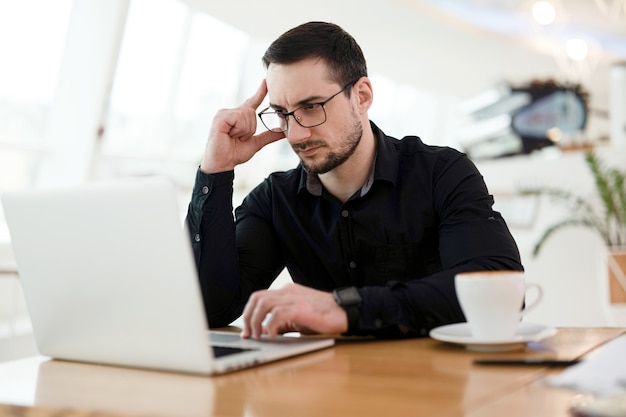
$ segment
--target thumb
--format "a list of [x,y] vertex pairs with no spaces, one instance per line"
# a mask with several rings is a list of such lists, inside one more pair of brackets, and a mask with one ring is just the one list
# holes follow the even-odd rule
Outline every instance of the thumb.
[[259,147],[263,147],[269,144],[282,139],[286,137],[284,132],[274,132],[265,130],[267,131],[262,132],[255,136],[255,138],[259,146]]

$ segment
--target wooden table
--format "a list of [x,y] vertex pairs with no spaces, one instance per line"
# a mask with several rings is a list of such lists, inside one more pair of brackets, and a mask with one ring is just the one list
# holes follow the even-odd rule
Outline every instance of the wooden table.
[[341,340],[332,348],[226,375],[207,377],[65,362],[38,357],[0,364],[0,416],[141,416],[318,416],[427,416],[506,417],[533,416],[566,417],[579,392],[546,386],[542,380],[546,376],[562,370],[543,367],[487,366],[473,365],[473,358],[500,357],[504,358],[539,357],[559,359],[579,358],[611,339],[623,333],[625,329],[607,328],[566,328],[540,343],[532,344],[522,351],[501,353],[472,352],[461,347],[426,338],[400,341]]

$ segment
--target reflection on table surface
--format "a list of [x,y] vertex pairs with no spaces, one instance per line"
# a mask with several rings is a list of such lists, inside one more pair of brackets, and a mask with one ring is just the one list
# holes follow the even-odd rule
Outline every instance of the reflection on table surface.
[[[21,362],[35,373],[21,377],[34,383],[31,403],[20,403],[37,408],[20,409],[14,415],[46,415],[46,409],[59,415],[88,416],[92,411],[117,415],[192,416],[328,416],[341,415],[378,416],[382,415],[475,416],[568,416],[568,405],[578,393],[547,387],[541,381],[542,377],[555,371],[540,367],[511,367],[477,366],[471,362],[476,358],[493,358],[543,357],[557,359],[570,359],[582,356],[597,346],[623,332],[619,329],[561,329],[556,335],[540,343],[530,345],[523,351],[495,353],[470,352],[461,347],[428,339],[387,341],[367,340],[341,340],[332,348],[230,374],[208,377],[38,359]],[[0,364],[0,402],[7,404],[21,404],[8,398],[5,389],[10,383],[3,371],[10,370],[16,376],[16,363]]]

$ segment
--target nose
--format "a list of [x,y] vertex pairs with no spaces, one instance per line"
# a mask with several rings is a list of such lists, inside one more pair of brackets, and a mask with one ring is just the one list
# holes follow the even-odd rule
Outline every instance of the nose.
[[298,123],[294,119],[289,121],[288,129],[285,133],[288,141],[292,145],[306,140],[310,138],[311,134],[311,128],[307,128],[303,127]]

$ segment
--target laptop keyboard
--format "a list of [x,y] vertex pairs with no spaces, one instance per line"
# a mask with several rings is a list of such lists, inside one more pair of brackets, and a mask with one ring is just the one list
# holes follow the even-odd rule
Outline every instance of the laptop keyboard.
[[237,353],[239,353],[247,351],[255,350],[256,349],[242,348],[233,347],[221,346],[211,346],[213,350],[215,358],[216,357],[221,357]]

